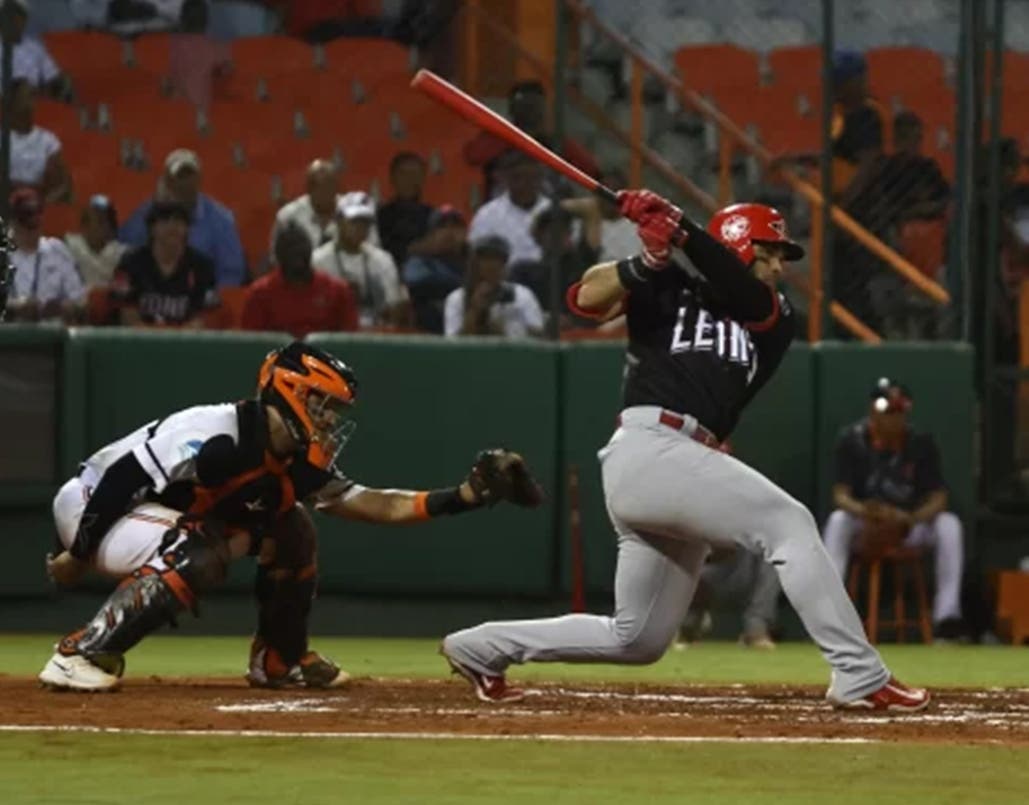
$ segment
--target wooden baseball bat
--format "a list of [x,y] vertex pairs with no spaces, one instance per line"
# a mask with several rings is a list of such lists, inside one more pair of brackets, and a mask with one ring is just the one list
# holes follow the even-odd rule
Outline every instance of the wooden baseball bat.
[[480,102],[429,70],[421,69],[412,80],[411,86],[450,109],[464,119],[497,136],[523,152],[605,199],[616,202],[616,193],[570,163]]

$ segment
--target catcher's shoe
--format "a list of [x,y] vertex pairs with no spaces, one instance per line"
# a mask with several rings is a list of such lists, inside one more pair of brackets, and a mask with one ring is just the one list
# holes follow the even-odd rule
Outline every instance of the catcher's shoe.
[[748,648],[764,651],[774,650],[778,645],[767,632],[745,633],[741,634],[738,641],[741,646]]
[[888,712],[917,712],[925,709],[932,700],[928,690],[906,686],[892,676],[883,687],[864,697],[848,701],[843,701],[836,698],[829,692],[826,696],[834,708],[844,710],[866,710]]
[[344,686],[350,679],[350,675],[341,669],[333,662],[315,652],[309,652],[296,664],[289,666],[285,664],[276,650],[267,646],[261,638],[255,638],[252,644],[249,667],[245,677],[251,687],[276,689],[296,688],[326,689]]
[[463,677],[471,683],[479,700],[489,703],[497,703],[521,701],[525,696],[524,690],[509,686],[504,675],[488,675],[477,672],[450,657],[441,646],[440,653],[446,660],[454,673]]
[[120,673],[111,673],[79,654],[66,655],[56,651],[43,668],[38,677],[43,686],[53,690],[68,690],[86,692],[106,692],[116,690],[120,684]]

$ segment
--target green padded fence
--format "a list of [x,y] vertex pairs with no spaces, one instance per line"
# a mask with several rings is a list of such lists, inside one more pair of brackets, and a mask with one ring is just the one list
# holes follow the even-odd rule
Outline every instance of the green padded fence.
[[[344,457],[344,470],[361,484],[421,489],[452,485],[464,478],[479,448],[503,445],[522,452],[545,487],[552,490],[558,473],[558,352],[549,344],[520,344],[491,339],[467,339],[313,336],[310,341],[326,348],[353,366],[360,380],[356,410],[358,426]],[[552,589],[555,569],[554,500],[537,510],[525,511],[508,506],[411,526],[389,527],[321,518],[322,588],[389,593],[452,593],[545,595]]]
[[[478,449],[499,444],[523,452],[550,494],[546,507],[530,512],[505,507],[408,527],[374,526],[320,517],[322,592],[546,597],[568,591],[570,578],[567,484],[570,467],[578,471],[587,588],[593,592],[610,592],[616,547],[603,505],[596,452],[610,436],[620,401],[623,349],[618,343],[550,344],[494,340],[322,335],[311,338],[353,365],[359,375],[358,428],[344,455],[343,468],[361,484],[421,488],[451,485],[464,477]],[[8,423],[12,440],[30,428],[54,441],[59,461],[50,482],[0,484],[0,528],[10,547],[0,571],[1,595],[33,595],[47,592],[41,557],[54,543],[49,502],[56,488],[91,451],[148,420],[189,405],[245,398],[253,393],[257,366],[266,352],[288,340],[283,334],[206,333],[0,327],[0,360],[37,355],[56,363],[55,400],[21,421]],[[822,344],[811,350],[804,344],[793,346],[776,376],[745,415],[733,439],[733,451],[824,516],[831,480],[833,443],[841,426],[865,414],[869,386],[883,374],[903,380],[915,394],[914,423],[938,434],[945,474],[958,513],[970,515],[974,504],[972,351],[961,344],[887,345]],[[252,575],[251,563],[239,562],[231,573],[228,590],[249,591]]]

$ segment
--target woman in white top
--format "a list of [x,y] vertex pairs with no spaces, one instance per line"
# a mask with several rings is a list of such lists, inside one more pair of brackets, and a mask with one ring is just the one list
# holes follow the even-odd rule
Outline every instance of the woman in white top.
[[44,203],[67,200],[71,194],[71,177],[64,163],[61,151],[61,143],[53,132],[34,125],[34,91],[26,79],[16,79],[12,84],[12,97],[10,156],[10,181],[14,187],[32,187],[39,192]]
[[102,195],[93,195],[82,212],[80,233],[66,233],[65,242],[74,259],[87,289],[110,285],[116,268],[128,246],[117,240],[117,213],[109,198]]

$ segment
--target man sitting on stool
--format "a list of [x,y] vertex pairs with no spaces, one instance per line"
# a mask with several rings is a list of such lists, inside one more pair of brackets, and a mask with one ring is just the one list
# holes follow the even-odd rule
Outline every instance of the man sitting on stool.
[[838,571],[845,577],[854,538],[864,533],[902,532],[904,547],[925,547],[935,551],[935,595],[933,605],[934,631],[938,639],[958,639],[964,634],[961,618],[960,592],[963,567],[963,526],[956,515],[947,510],[948,496],[941,473],[939,452],[932,435],[918,433],[908,427],[907,416],[913,401],[906,388],[882,377],[872,390],[869,416],[843,429],[836,445],[836,477],[833,489],[834,510],[829,517],[824,532],[824,543]]

